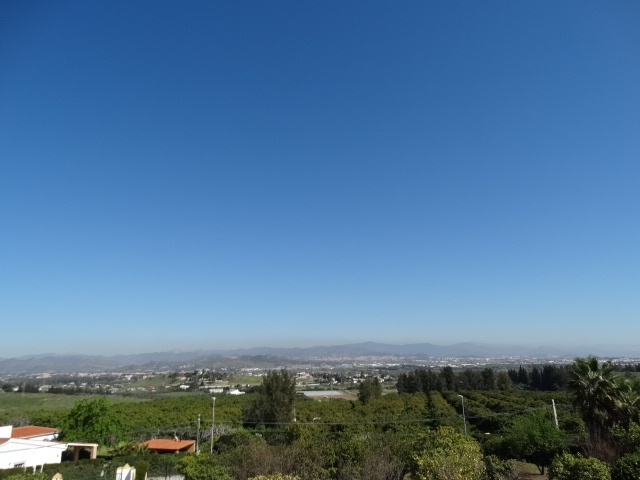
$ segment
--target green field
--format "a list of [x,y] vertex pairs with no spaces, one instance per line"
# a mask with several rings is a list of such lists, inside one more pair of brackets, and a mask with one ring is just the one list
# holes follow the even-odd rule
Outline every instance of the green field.
[[[37,393],[0,393],[0,421],[17,416],[29,415],[34,412],[52,411],[59,410],[67,410],[73,407],[76,402],[86,398],[91,398],[91,395],[68,395]],[[113,397],[108,397],[110,402],[116,403],[131,402],[139,402],[142,400],[132,397]]]
[[262,383],[262,377],[253,376],[247,375],[232,375],[227,378],[229,385],[234,385],[239,384],[243,385],[247,384],[252,385],[257,385]]

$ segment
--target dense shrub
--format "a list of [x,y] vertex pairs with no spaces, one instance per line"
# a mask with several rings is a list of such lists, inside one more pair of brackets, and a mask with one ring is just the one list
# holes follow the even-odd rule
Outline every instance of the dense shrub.
[[28,468],[26,472],[24,468],[14,468],[8,469],[0,470],[0,478],[3,480],[48,480],[52,477],[42,473],[31,473],[33,469]]
[[295,476],[285,475],[280,474],[276,474],[274,475],[264,476],[260,476],[254,477],[248,480],[299,480],[299,477]]
[[182,457],[178,463],[178,468],[183,475],[185,480],[232,480],[226,468],[218,464],[215,458],[209,455],[203,455],[191,454]]
[[566,448],[566,442],[564,432],[556,428],[552,420],[542,411],[516,417],[506,429],[503,438],[503,451],[508,452],[510,458],[523,459],[538,466],[540,473],[544,474],[545,467],[549,466],[555,456]]
[[595,458],[586,458],[579,455],[576,456],[566,453],[556,456],[549,469],[549,480],[611,480],[611,474],[608,466]]
[[515,471],[513,464],[510,460],[502,460],[494,455],[488,455],[484,457],[485,469],[485,476],[486,480],[513,480],[517,478],[517,474]]
[[[78,480],[90,478],[99,478],[104,470],[105,473],[113,471],[115,477],[115,467],[113,462],[109,464],[103,459],[95,459],[93,460],[81,460],[77,465],[72,462],[63,462],[59,464],[53,464],[45,465],[42,472],[47,475],[49,479],[57,473],[61,474],[65,480]],[[127,462],[124,462],[117,465],[120,466]]]
[[459,433],[451,427],[441,427],[436,431],[430,432],[417,441],[417,452],[414,457],[414,463],[412,467],[412,478],[424,480],[481,480],[485,469],[479,444],[471,437]]
[[149,462],[147,461],[141,460],[137,462],[135,466],[136,470],[136,478],[140,480],[145,480],[149,470],[150,466]]
[[31,474],[33,473],[15,473],[7,477],[3,480],[49,480],[49,478],[46,474],[39,473]]
[[632,454],[628,454],[619,459],[616,463],[612,471],[612,480],[635,480],[640,479],[640,453],[634,453]]

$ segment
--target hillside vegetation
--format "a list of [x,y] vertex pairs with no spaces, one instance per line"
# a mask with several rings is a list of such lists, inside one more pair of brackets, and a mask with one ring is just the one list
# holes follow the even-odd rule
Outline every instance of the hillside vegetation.
[[[109,446],[104,455],[115,460],[136,457],[151,473],[188,472],[187,480],[230,478],[244,480],[263,475],[287,475],[302,479],[400,479],[404,478],[472,480],[506,480],[516,478],[512,460],[526,461],[553,480],[603,479],[628,480],[639,473],[631,456],[640,454],[640,428],[638,424],[639,386],[618,373],[610,364],[591,359],[578,359],[571,368],[535,372],[491,372],[487,369],[469,373],[434,372],[420,369],[400,375],[396,392],[384,394],[376,377],[360,381],[357,400],[313,399],[296,394],[292,378],[285,370],[269,372],[258,388],[243,396],[221,395],[215,399],[215,424],[212,429],[213,404],[210,395],[194,394],[144,401],[124,401],[115,397],[101,398],[102,435],[100,442]],[[0,396],[0,405],[13,405],[11,410],[2,409],[3,422],[28,419],[32,423],[60,428],[71,439],[73,418],[81,408],[97,408],[90,396],[77,403],[78,397],[62,397],[47,404],[47,396],[20,403],[14,399],[33,397],[11,393]],[[149,438],[196,439],[202,455],[193,457],[181,455],[154,455],[134,446]],[[540,391],[531,386],[531,373],[541,387],[553,377],[555,391]],[[82,432],[93,439],[92,425],[82,424]],[[553,399],[557,413],[557,427],[552,406]],[[64,480],[74,480],[72,471]],[[525,469],[518,463],[522,476]]]

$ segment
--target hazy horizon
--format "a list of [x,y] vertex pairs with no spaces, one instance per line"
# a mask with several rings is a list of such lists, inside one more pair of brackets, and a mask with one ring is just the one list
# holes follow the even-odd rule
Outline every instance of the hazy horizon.
[[[265,349],[283,350],[294,349],[329,348],[357,345],[375,344],[380,345],[390,345],[398,347],[416,345],[432,345],[436,347],[453,347],[461,345],[476,345],[476,346],[496,349],[525,348],[529,351],[541,350],[545,354],[554,352],[549,355],[554,356],[564,351],[566,355],[573,356],[573,355],[584,356],[590,355],[610,357],[625,356],[640,356],[640,346],[632,344],[601,344],[581,345],[509,343],[488,343],[468,341],[463,341],[451,343],[417,342],[395,342],[364,340],[351,342],[292,344],[275,344],[229,345],[204,347],[162,348],[112,350],[105,352],[94,352],[82,349],[66,351],[40,351],[8,356],[0,353],[0,359],[29,357],[56,356],[90,356],[94,355],[107,357],[114,356],[143,355],[147,354],[164,353],[181,354],[218,352],[222,354],[226,352],[247,351]],[[508,355],[517,356],[518,352],[514,351]]]

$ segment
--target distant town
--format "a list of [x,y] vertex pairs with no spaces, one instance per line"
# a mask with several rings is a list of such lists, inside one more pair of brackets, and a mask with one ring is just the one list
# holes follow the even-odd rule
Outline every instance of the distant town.
[[[438,371],[447,366],[456,371],[492,368],[496,371],[547,365],[565,366],[573,363],[574,357],[499,356],[495,357],[459,357],[453,356],[405,357],[397,355],[333,355],[299,360],[261,355],[201,357],[180,364],[153,362],[147,365],[129,365],[124,368],[110,368],[105,366],[103,371],[82,371],[83,361],[77,360],[77,370],[67,367],[56,367],[55,362],[48,365],[49,371],[26,372],[23,365],[17,365],[17,371],[0,373],[0,381],[3,391],[35,393],[39,392],[72,394],[77,393],[111,395],[149,395],[172,392],[198,392],[216,394],[241,394],[259,384],[268,371],[286,369],[295,375],[297,390],[342,390],[357,389],[358,384],[366,378],[376,377],[390,388],[395,385],[398,375],[417,369],[432,369]],[[640,363],[640,355],[602,359],[621,365],[634,365]],[[56,357],[58,363],[66,357]]]

